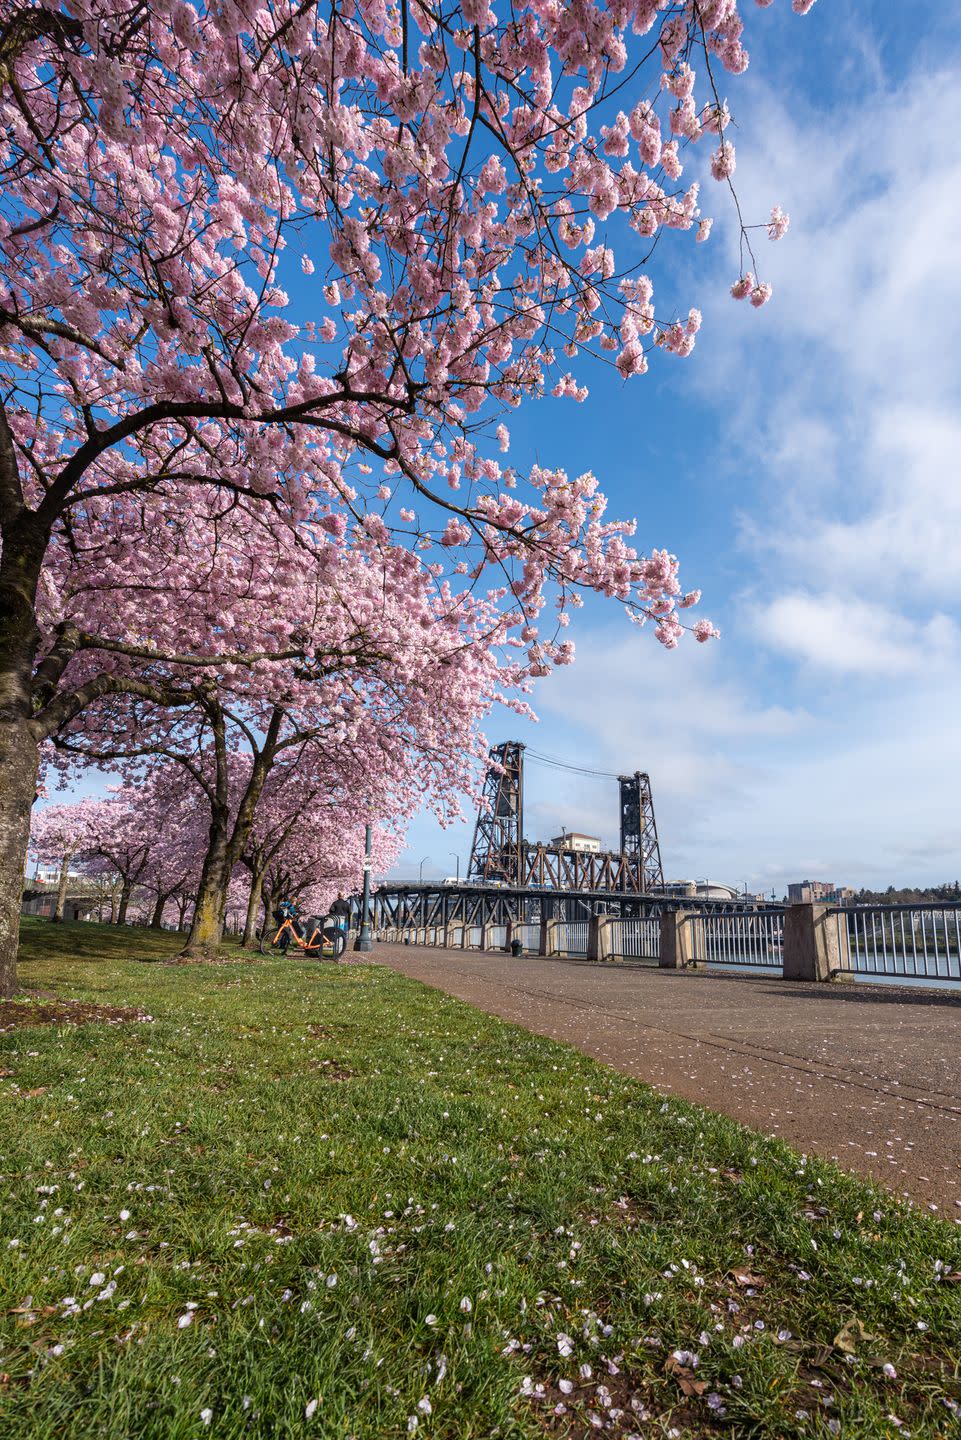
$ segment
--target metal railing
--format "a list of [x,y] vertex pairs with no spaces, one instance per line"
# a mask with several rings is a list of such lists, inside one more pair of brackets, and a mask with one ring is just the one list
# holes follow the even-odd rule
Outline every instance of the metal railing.
[[608,921],[609,933],[609,950],[611,955],[626,960],[639,960],[658,961],[660,954],[660,917],[640,917],[636,918],[615,918]]
[[539,922],[515,922],[512,927],[512,939],[520,942],[525,952],[539,952],[541,936],[541,926]]
[[[817,950],[827,968],[822,972],[872,980],[961,984],[961,903],[909,904],[817,907],[823,919],[817,921]],[[685,906],[682,949],[688,960],[716,968],[749,971],[783,972],[785,960],[785,908],[770,906],[755,911]],[[660,953],[661,918],[657,913],[633,917],[598,917],[593,920],[555,921],[549,928],[549,948],[557,955],[583,959],[594,952],[590,927],[597,927],[597,955],[642,963],[656,963],[663,958]],[[456,948],[502,950],[507,946],[508,925],[451,923],[446,929],[437,923],[426,927],[409,923],[381,928],[377,938],[394,943],[441,947],[445,941]],[[542,926],[536,921],[514,921],[510,930],[512,940],[519,940],[528,954],[541,952]],[[806,950],[791,952],[789,970],[808,963]]]
[[687,923],[702,927],[704,958],[708,966],[737,967],[741,966],[774,970],[783,970],[784,941],[783,936],[784,921],[782,912],[766,911],[755,913],[739,912],[707,914]]
[[837,927],[838,970],[842,973],[878,977],[955,981],[961,980],[961,907],[950,905],[938,906],[909,904],[841,909],[831,912]]
[[575,956],[587,956],[588,950],[589,922],[585,921],[558,922],[556,934],[556,944],[558,953],[562,955]]

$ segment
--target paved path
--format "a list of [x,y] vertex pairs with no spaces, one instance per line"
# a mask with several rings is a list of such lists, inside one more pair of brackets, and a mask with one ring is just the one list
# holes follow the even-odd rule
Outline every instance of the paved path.
[[373,958],[531,1031],[572,1044],[606,1064],[776,1136],[804,1152],[818,1153],[911,1198],[961,1225],[961,996],[865,984],[807,986],[770,977],[680,973],[637,966],[588,964],[584,962],[378,945]]

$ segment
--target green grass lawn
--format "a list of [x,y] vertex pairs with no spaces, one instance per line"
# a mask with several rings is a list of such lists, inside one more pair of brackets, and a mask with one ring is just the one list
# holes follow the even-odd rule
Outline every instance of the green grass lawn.
[[35,922],[26,928],[23,984],[64,998],[144,1008],[150,1022],[14,1029],[0,1036],[0,1431],[2,1437],[341,1437],[750,1436],[956,1436],[961,1430],[961,1238],[952,1227],[903,1207],[827,1165],[617,1074],[561,1045],[535,1037],[379,967],[275,960],[199,968],[136,964],[174,950],[174,936]]

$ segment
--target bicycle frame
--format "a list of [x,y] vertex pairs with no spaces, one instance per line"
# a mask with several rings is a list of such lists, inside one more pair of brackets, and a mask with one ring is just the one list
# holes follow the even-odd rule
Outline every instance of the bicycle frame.
[[315,927],[308,940],[301,938],[294,926],[292,917],[287,916],[274,936],[272,944],[277,945],[285,930],[289,930],[294,943],[300,948],[306,951],[323,950],[325,939],[323,930]]

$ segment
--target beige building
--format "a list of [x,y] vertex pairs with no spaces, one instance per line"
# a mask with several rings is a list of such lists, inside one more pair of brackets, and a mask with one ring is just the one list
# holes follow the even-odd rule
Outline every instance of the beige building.
[[788,903],[842,902],[853,897],[855,892],[849,887],[838,887],[832,882],[824,882],[808,880],[790,884],[788,888]]
[[560,836],[552,838],[550,842],[551,848],[582,853],[597,854],[601,852],[601,842],[599,838],[578,832],[565,832]]

